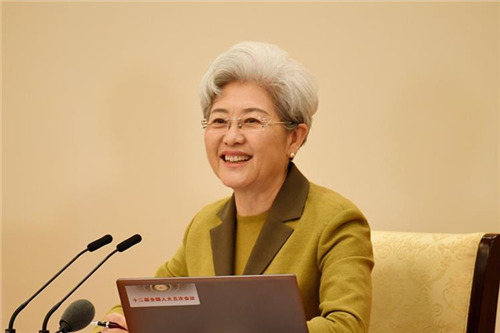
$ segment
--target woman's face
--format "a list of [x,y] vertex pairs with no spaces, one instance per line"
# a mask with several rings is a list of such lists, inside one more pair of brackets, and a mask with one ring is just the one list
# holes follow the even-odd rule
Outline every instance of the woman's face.
[[[287,131],[282,124],[271,124],[280,120],[274,108],[273,100],[266,90],[252,82],[231,82],[224,87],[220,96],[216,97],[211,108],[209,123],[215,119],[219,122],[226,120],[231,122],[230,128],[214,129],[209,125],[205,130],[205,145],[209,162],[218,178],[227,186],[235,190],[252,190],[261,191],[274,185],[280,186],[285,176],[290,154],[297,151],[300,146],[296,146],[293,142],[293,134]],[[246,129],[244,124],[241,129],[236,119],[246,119],[248,124],[254,119],[270,120],[270,124],[264,128],[260,126],[256,129]]]

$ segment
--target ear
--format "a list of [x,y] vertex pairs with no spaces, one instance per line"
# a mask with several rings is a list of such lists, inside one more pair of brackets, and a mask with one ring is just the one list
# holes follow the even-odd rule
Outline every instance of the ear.
[[287,153],[289,157],[291,153],[292,153],[296,154],[297,152],[304,142],[306,138],[308,132],[308,128],[306,124],[301,123],[289,134],[288,151]]

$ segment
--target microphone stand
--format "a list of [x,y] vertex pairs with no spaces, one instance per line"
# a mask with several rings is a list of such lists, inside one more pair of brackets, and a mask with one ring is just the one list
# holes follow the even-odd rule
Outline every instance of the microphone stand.
[[75,261],[82,255],[88,251],[88,249],[85,249],[79,253],[67,264],[54,276],[46,283],[32,296],[29,299],[23,303],[15,310],[10,319],[8,328],[6,330],[5,328],[5,333],[14,333],[17,331],[12,327],[14,326],[14,322],[17,316],[35,297],[41,292],[54,280],[65,270]]
[[15,310],[10,319],[8,328],[5,331],[5,333],[15,333],[16,331],[13,327],[15,319],[20,312],[41,292],[51,283],[64,271],[75,261],[83,254],[87,252],[92,252],[111,242],[112,240],[112,236],[108,234],[88,244],[86,249],[82,251],[78,254],[67,264],[54,276],[47,282],[32,296],[28,300],[23,303]]
[[[38,331],[40,332],[38,333],[49,333],[49,330],[47,330],[47,325],[50,318],[53,313],[61,306],[63,302],[73,294],[87,279],[92,275],[113,255],[120,250],[116,249],[113,251],[109,254],[83,279],[59,302],[55,305],[52,308],[47,314],[43,322],[42,329]],[[7,330],[6,331],[6,333],[10,333]],[[14,333],[16,332],[11,332]]]
[[[47,329],[48,320],[53,313],[59,308],[61,304],[79,288],[88,278],[92,275],[113,255],[117,252],[122,252],[126,250],[136,244],[140,242],[143,238],[138,234],[136,234],[123,241],[117,245],[115,250],[110,253],[83,279],[79,283],[58,303],[48,312],[44,319],[42,329],[38,332],[43,333],[50,333]],[[94,244],[99,241],[89,244],[88,248],[93,248],[97,246],[101,246]]]

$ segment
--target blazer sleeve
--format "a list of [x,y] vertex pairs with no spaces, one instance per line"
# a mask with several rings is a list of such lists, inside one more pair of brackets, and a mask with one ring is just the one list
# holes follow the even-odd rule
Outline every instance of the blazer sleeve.
[[160,266],[155,273],[155,277],[184,277],[189,276],[186,259],[186,244],[191,227],[193,223],[194,218],[190,223],[186,229],[181,246],[178,249],[171,259]]
[[181,277],[188,276],[186,265],[184,244],[182,244],[171,259],[160,266],[155,273],[155,277]]
[[319,292],[319,308],[321,316],[312,318],[308,323],[309,333],[327,333],[368,332],[371,307],[372,294],[371,273],[374,264],[372,248],[370,237],[370,230],[366,219],[358,209],[350,207],[341,211],[327,223],[320,237],[317,252],[317,263],[321,273]]

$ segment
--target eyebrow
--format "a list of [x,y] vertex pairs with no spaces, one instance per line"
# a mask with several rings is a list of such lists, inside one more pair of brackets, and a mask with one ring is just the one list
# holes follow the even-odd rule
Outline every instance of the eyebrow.
[[[269,115],[269,114],[270,113],[265,110],[259,108],[251,107],[252,108],[247,108],[243,109],[243,113],[257,112]],[[229,111],[226,109],[218,108],[210,111],[210,114],[215,113],[220,113],[229,114]]]

